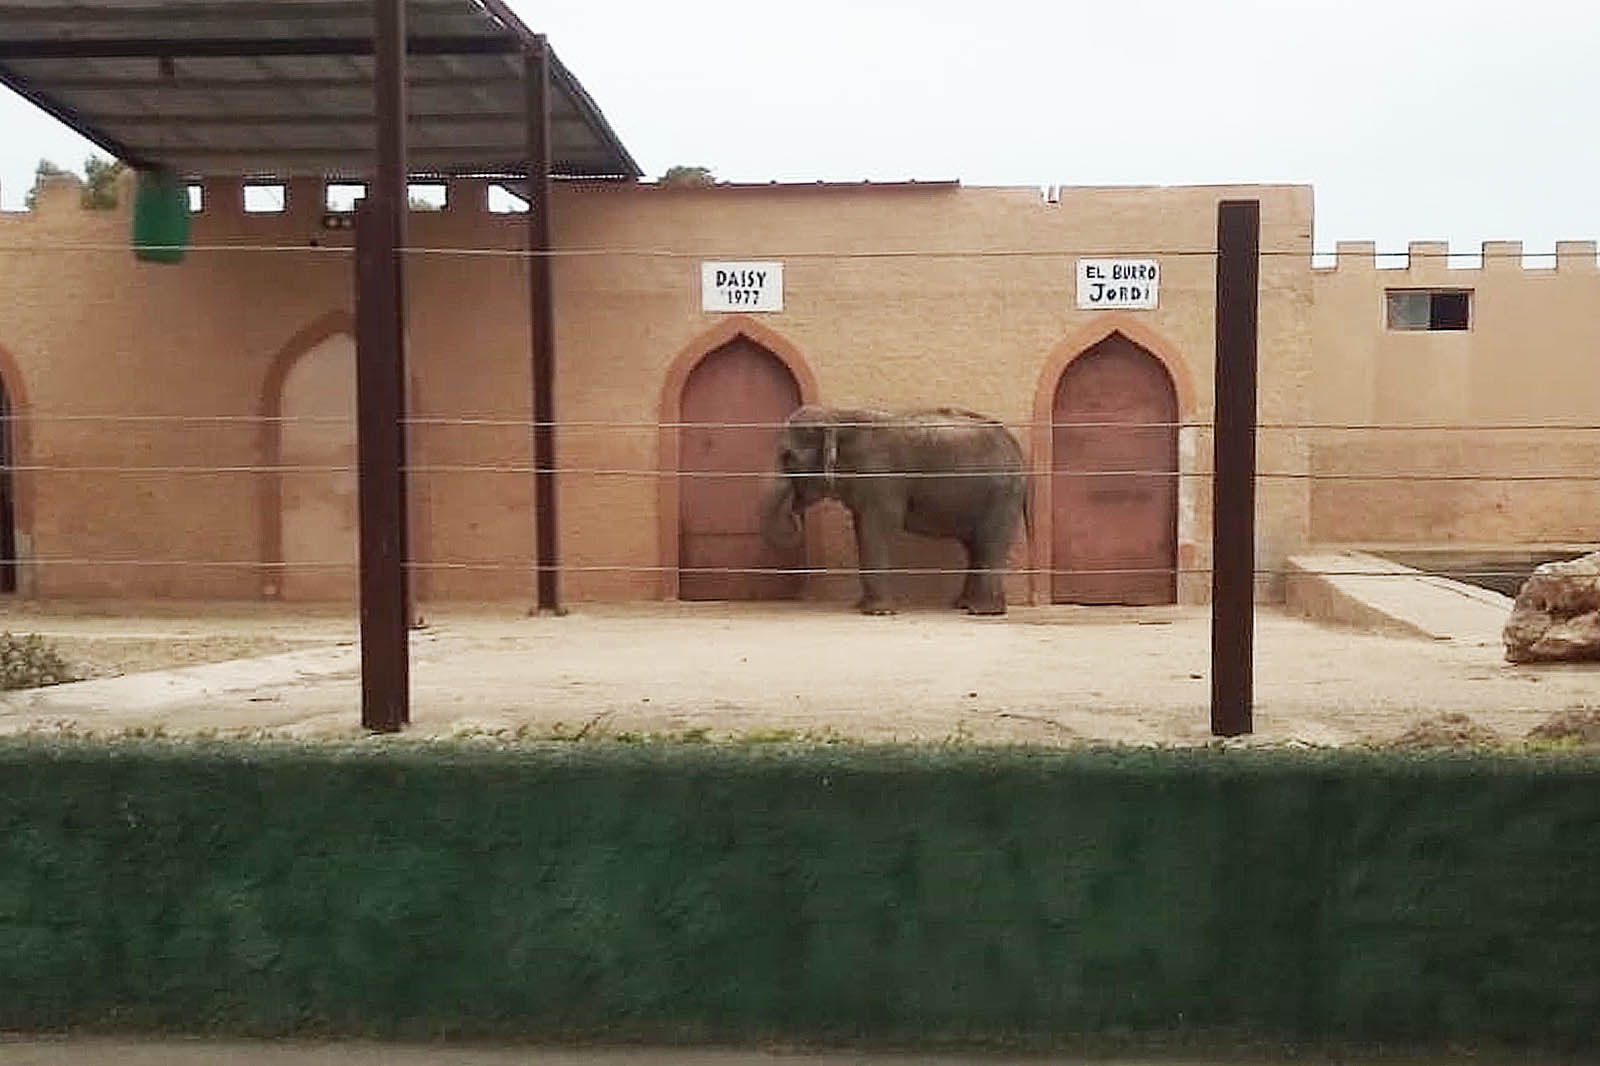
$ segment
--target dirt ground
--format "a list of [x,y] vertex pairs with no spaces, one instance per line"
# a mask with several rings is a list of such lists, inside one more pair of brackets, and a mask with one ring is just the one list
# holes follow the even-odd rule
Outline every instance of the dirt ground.
[[285,610],[256,604],[207,604],[184,601],[119,603],[18,601],[0,604],[0,631],[18,635],[40,633],[72,666],[78,679],[87,680],[262,656],[357,640],[357,620],[349,609],[317,606]]
[[[937,610],[868,619],[831,604],[653,604],[577,606],[568,617],[528,617],[517,607],[436,610],[413,638],[411,736],[599,739],[655,736],[753,742],[799,739],[946,742],[1197,744],[1209,742],[1209,616],[1205,608],[1020,607],[993,621]],[[44,635],[81,666],[85,681],[0,695],[0,732],[47,731],[344,737],[359,735],[359,653],[354,612],[260,604],[18,604],[0,611],[0,630]],[[1432,641],[1321,625],[1263,606],[1257,615],[1255,733],[1245,743],[1304,744],[1518,742],[1555,714],[1594,714],[1600,706],[1600,664],[1533,666],[1506,664],[1496,636]]]

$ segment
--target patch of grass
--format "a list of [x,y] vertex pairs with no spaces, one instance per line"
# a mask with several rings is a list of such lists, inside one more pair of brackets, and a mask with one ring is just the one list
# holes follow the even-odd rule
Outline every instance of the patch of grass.
[[1531,745],[1559,749],[1573,749],[1600,746],[1600,707],[1579,707],[1562,710],[1528,732],[1527,739]]
[[40,687],[78,680],[76,673],[57,649],[38,634],[15,635],[6,631],[0,634],[0,689],[11,690]]
[[942,742],[945,746],[965,746],[975,744],[976,740],[970,728],[965,720],[958,720],[954,731],[946,736]]
[[608,715],[599,715],[581,727],[574,728],[560,720],[546,725],[529,722],[497,728],[470,725],[459,729],[442,739],[446,741],[481,742],[515,745],[554,742],[563,743],[662,744],[707,744],[713,741],[708,727],[691,727],[674,731],[611,730],[603,722]]
[[747,731],[732,739],[737,743],[757,745],[762,744],[789,744],[794,743],[800,738],[800,733],[794,729],[772,728],[760,728]]
[[1432,748],[1455,749],[1494,748],[1502,745],[1502,738],[1493,730],[1474,721],[1467,715],[1457,712],[1449,712],[1437,715],[1416,723],[1391,742],[1391,746],[1404,749],[1428,749]]
[[[577,727],[562,721],[545,724],[527,722],[500,728],[471,726],[460,729],[443,738],[422,738],[430,741],[487,742],[513,746],[553,743],[563,744],[639,746],[644,745],[716,745],[732,747],[807,746],[858,743],[830,728],[800,730],[788,728],[760,728],[724,735],[714,735],[712,727],[701,725],[659,730],[615,729],[608,725],[609,714],[600,714]],[[961,743],[965,738],[958,734],[952,742]]]
[[853,740],[839,733],[831,727],[817,729],[757,728],[725,737],[725,743],[732,745],[761,746],[773,745],[806,746],[854,744],[864,747],[872,746],[870,742]]
[[164,726],[158,723],[157,724],[128,726],[113,734],[113,739],[132,740],[167,740],[168,735]]

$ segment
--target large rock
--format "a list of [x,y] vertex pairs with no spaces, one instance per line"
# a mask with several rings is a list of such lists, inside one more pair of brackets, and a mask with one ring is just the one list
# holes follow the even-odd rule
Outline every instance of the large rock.
[[1600,660],[1600,551],[1573,560],[1539,565],[1521,588],[1503,633],[1507,659],[1514,662]]

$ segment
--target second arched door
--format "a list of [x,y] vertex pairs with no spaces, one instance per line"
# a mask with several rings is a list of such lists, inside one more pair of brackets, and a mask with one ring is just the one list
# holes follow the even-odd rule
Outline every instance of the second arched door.
[[1177,494],[1177,400],[1172,381],[1160,359],[1120,333],[1113,333],[1070,362],[1055,391],[1052,418],[1052,601],[1072,603],[1150,605],[1176,601]]

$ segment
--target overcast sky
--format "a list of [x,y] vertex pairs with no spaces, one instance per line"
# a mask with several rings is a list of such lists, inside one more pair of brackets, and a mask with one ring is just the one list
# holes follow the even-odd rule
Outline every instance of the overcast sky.
[[[1475,251],[1482,239],[1521,239],[1527,252],[1550,252],[1556,240],[1600,238],[1600,14],[1585,0],[1211,0],[805,0],[796,4],[738,0],[510,0],[530,27],[543,31],[652,178],[674,164],[698,164],[736,181],[954,179],[973,185],[1171,184],[1226,182],[1305,182],[1315,186],[1319,250],[1340,239],[1379,241],[1380,250],[1402,250],[1411,239],[1447,239],[1457,251]],[[0,104],[0,199],[18,208],[40,156],[77,167],[91,148],[29,105],[6,93]]]

